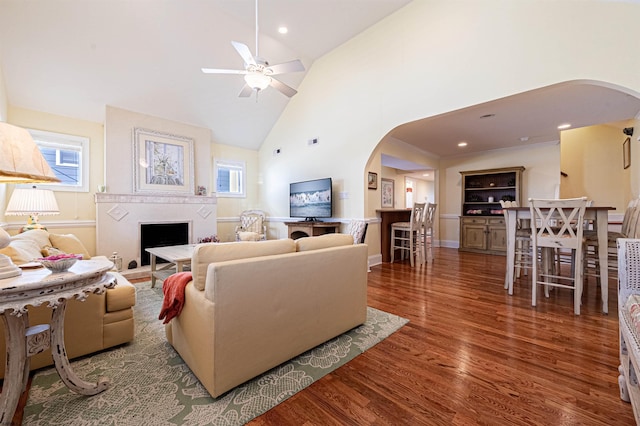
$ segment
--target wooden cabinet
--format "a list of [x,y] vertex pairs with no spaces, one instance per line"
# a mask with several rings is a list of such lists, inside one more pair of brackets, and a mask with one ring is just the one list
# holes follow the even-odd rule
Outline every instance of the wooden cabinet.
[[299,221],[297,222],[285,222],[285,224],[288,228],[288,237],[295,240],[299,238],[313,236],[318,236],[330,233],[337,233],[341,222],[315,222]]
[[524,167],[517,167],[461,172],[462,178],[462,197],[460,225],[460,242],[459,249],[463,251],[472,251],[497,254],[506,254],[506,228],[500,200],[517,201],[521,206],[521,186]]

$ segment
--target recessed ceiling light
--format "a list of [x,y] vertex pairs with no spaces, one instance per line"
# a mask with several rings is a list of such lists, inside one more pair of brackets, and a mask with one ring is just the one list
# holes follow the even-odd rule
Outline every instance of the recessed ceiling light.
[[459,142],[458,145],[458,147],[463,147],[467,146],[467,142],[466,142],[462,141],[464,142]]
[[278,32],[281,34],[287,34],[288,32],[288,28],[285,26],[281,26],[278,28]]
[[567,129],[571,127],[571,124],[569,123],[565,123],[560,125],[557,127],[560,131],[561,130]]
[[527,136],[522,136],[524,137],[520,137],[520,141],[523,142],[527,142],[529,139],[529,137]]

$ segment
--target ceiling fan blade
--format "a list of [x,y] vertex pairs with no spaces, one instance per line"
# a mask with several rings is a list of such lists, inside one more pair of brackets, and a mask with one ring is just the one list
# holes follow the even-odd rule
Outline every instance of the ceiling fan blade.
[[201,68],[202,72],[206,74],[245,74],[248,72],[245,70],[239,70],[225,69],[221,69]]
[[290,97],[294,96],[297,92],[296,90],[287,85],[272,77],[271,80],[270,86],[276,89],[288,97]]
[[244,44],[239,42],[233,41],[231,42],[233,46],[240,55],[244,61],[246,65],[256,65],[256,62],[248,47]]
[[253,92],[253,90],[249,85],[245,84],[241,90],[238,96],[241,97],[250,97]]
[[305,67],[300,60],[293,60],[291,61],[274,65],[267,68],[271,70],[271,75],[275,75],[279,74],[297,72],[305,71]]

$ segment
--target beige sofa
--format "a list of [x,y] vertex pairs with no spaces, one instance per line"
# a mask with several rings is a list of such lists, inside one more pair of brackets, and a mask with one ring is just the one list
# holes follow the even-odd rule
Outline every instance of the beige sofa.
[[185,303],[181,314],[166,325],[166,337],[210,394],[215,397],[276,366],[364,322],[366,318],[367,300],[367,246],[363,244],[353,245],[353,236],[346,234],[329,234],[319,237],[302,238],[295,241],[290,239],[219,244],[203,244],[196,246],[192,259],[193,280],[186,286]]
[[[134,326],[133,307],[136,301],[135,288],[120,274],[114,271],[117,282],[117,286],[100,295],[90,294],[84,302],[73,300],[67,302],[64,331],[67,356],[71,359],[131,341],[134,336]],[[82,254],[85,259],[91,258],[86,249],[76,237],[70,234],[62,235],[40,230],[32,230],[13,236],[10,246],[0,249],[0,253],[11,257],[15,265],[21,265],[45,254],[63,252],[67,253]],[[51,316],[51,309],[45,306],[29,307],[29,321],[31,325],[48,323]],[[51,353],[50,349],[31,357],[31,370],[54,364]],[[4,324],[0,321],[0,377],[4,377],[5,363],[5,335]]]

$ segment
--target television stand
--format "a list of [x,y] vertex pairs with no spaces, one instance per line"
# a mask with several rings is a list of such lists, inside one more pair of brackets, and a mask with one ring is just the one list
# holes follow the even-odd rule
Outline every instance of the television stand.
[[305,221],[289,222],[285,222],[285,224],[288,228],[288,238],[294,239],[311,236],[318,236],[331,233],[335,233],[339,231],[340,222],[329,222],[309,221]]

